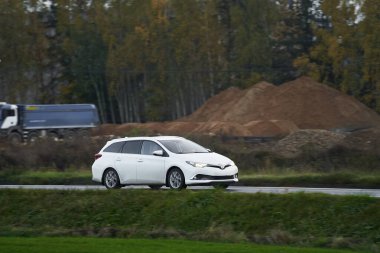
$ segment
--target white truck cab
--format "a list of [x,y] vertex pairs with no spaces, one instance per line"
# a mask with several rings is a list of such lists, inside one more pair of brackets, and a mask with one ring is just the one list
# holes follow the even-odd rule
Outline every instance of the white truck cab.
[[12,105],[4,103],[0,103],[0,129],[8,129],[12,127],[17,126],[18,122],[18,114],[17,105]]

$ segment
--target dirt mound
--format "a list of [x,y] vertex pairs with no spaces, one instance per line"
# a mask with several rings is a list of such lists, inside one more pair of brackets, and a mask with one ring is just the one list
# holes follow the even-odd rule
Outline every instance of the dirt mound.
[[244,92],[236,87],[231,87],[216,95],[207,100],[199,109],[189,116],[181,119],[178,121],[194,121],[199,122],[214,121],[214,119],[220,120],[221,116],[228,112],[229,108],[235,103],[236,98],[241,97]]
[[223,92],[207,101],[205,105],[184,120],[197,122],[212,121],[238,122],[244,124],[253,121],[269,121],[278,120],[286,122],[293,122],[299,129],[333,129],[337,128],[350,129],[368,127],[380,125],[380,118],[378,114],[353,98],[339,91],[317,82],[307,77],[301,77],[299,79],[277,86],[264,82],[259,83],[245,90],[230,89]]
[[278,154],[288,157],[292,157],[296,156],[306,149],[311,147],[314,151],[323,150],[327,150],[337,145],[342,142],[346,135],[342,133],[336,133],[331,131],[325,130],[298,130],[277,142],[273,149]]
[[276,88],[273,94],[265,94],[261,99],[256,106],[259,110],[249,115],[253,118],[262,116],[263,114],[265,118],[280,119],[284,119],[292,121],[301,129],[323,129],[346,128],[353,128],[368,127],[380,124],[380,118],[377,113],[373,111],[352,97],[327,86],[314,81],[311,78],[303,77],[294,81],[286,83]]
[[253,120],[270,120],[275,118],[256,117],[252,119],[249,115],[257,108],[257,103],[264,94],[269,94],[277,88],[272,84],[265,82],[261,82],[254,85],[250,88],[242,91],[242,93],[239,97],[235,97],[233,102],[231,106],[227,112],[222,114],[217,115],[221,120],[226,121],[233,121],[246,123]]
[[298,130],[298,128],[293,122],[284,120],[266,120],[262,121],[251,121],[243,125],[250,131],[250,136],[284,136],[297,130]]
[[355,131],[351,133],[343,140],[341,144],[346,147],[352,149],[357,149],[365,151],[368,151],[373,153],[380,154],[380,128],[369,128],[371,129],[366,129]]
[[[141,124],[132,123],[113,127],[113,134],[122,135],[136,128],[154,134],[200,134],[246,136],[283,136],[301,129],[332,129],[344,131],[380,126],[380,115],[353,98],[339,91],[317,82],[307,77],[302,77],[293,81],[278,86],[265,82],[260,82],[245,90],[234,87],[229,88],[212,97],[202,106],[191,115],[173,122],[167,122],[161,123],[157,122]],[[105,124],[99,132],[110,132],[110,126]]]
[[251,136],[251,134],[249,130],[245,127],[239,123],[233,122],[232,122],[211,121],[207,122],[204,122],[200,124],[198,128],[194,129],[193,133],[213,135],[218,135],[237,136]]

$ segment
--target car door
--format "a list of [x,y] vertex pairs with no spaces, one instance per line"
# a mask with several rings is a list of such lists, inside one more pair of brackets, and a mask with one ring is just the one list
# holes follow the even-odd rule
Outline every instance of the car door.
[[142,143],[143,141],[135,140],[133,141],[126,141],[122,149],[122,152],[117,155],[115,162],[115,167],[119,174],[121,184],[136,184],[136,171]]
[[[152,141],[143,141],[141,151],[141,155],[138,161],[137,170],[137,182],[143,184],[164,184],[166,175],[165,168],[165,162],[166,158],[165,155],[166,153],[161,146],[156,143]],[[165,156],[159,156],[153,155],[153,151],[162,150]]]

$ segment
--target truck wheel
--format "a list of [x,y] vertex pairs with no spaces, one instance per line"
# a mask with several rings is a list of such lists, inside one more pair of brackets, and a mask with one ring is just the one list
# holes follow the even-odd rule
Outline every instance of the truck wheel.
[[78,137],[85,138],[87,138],[91,136],[90,131],[87,129],[81,129],[77,131],[77,133]]
[[51,140],[55,141],[59,141],[59,137],[58,133],[54,132],[48,132],[47,137]]
[[28,137],[28,141],[29,143],[33,143],[36,142],[39,136],[38,137],[38,133],[34,132],[30,132],[32,133],[29,133]]
[[76,132],[72,130],[66,130],[64,133],[64,134],[63,138],[67,140],[71,140],[75,139],[76,135]]
[[22,137],[19,133],[15,132],[13,132],[8,135],[8,139],[11,144],[21,144],[22,142]]

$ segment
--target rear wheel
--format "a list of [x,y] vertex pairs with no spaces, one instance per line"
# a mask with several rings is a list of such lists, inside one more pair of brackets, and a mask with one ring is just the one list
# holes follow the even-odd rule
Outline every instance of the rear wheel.
[[34,143],[38,140],[39,136],[37,132],[30,132],[28,136],[28,142],[30,143]]
[[106,187],[106,188],[111,189],[117,189],[121,187],[120,182],[119,176],[118,176],[117,172],[113,169],[109,169],[105,172],[104,176],[103,183]]
[[175,168],[169,171],[167,178],[168,184],[171,189],[181,190],[187,187],[185,184],[185,178],[181,170],[177,168]]
[[77,131],[77,135],[81,138],[87,138],[91,136],[90,130],[88,129],[79,129],[81,130]]
[[59,134],[56,132],[48,132],[47,136],[50,140],[57,141],[59,140]]

